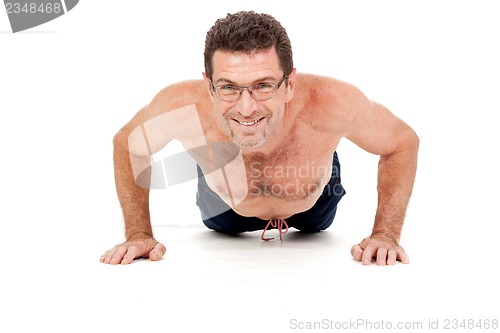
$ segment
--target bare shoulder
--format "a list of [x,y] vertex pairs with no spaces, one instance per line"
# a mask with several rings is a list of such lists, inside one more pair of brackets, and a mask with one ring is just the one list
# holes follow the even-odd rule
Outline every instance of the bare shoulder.
[[120,137],[124,140],[128,140],[129,147],[131,151],[138,155],[145,155],[152,152],[157,152],[172,140],[176,139],[184,143],[188,142],[194,145],[199,144],[203,144],[203,131],[199,114],[199,110],[204,110],[209,102],[208,94],[202,80],[195,80],[191,81],[184,81],[167,86],[157,93],[150,103],[137,112],[135,116],[120,130],[116,137]]
[[332,101],[339,102],[345,101],[348,98],[356,97],[356,96],[360,91],[353,85],[349,83],[332,77],[311,74],[301,73],[297,75],[297,81],[298,89],[301,89],[312,97],[314,97],[317,102],[325,102],[327,101],[331,103]]
[[154,117],[164,113],[191,105],[198,106],[208,102],[206,89],[204,86],[203,80],[188,80],[169,85],[160,90],[147,107],[148,107],[148,116]]
[[298,98],[299,103],[303,105],[304,111],[308,118],[316,120],[317,126],[322,127],[326,130],[334,130],[338,132],[348,128],[352,124],[355,119],[357,110],[366,107],[371,103],[365,95],[355,86],[347,82],[332,77],[301,73],[297,75],[296,90],[295,94]]

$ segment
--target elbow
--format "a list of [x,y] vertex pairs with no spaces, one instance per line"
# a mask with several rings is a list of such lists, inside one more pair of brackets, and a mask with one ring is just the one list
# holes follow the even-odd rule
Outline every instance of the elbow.
[[397,147],[393,153],[396,154],[404,154],[408,156],[417,156],[419,148],[420,142],[419,137],[414,130],[408,127],[402,134],[399,138],[399,142]]
[[407,125],[406,125],[402,131],[400,133],[399,139],[400,145],[400,147],[404,149],[405,150],[418,151],[420,143],[420,139],[414,129]]
[[411,145],[416,152],[418,152],[420,143],[420,139],[416,132],[412,129],[411,132],[411,140],[410,138]]
[[122,128],[114,135],[113,140],[113,145],[115,149],[124,147],[124,145],[127,145],[127,136],[124,132],[124,129]]
[[123,136],[123,128],[121,129],[114,135],[113,140],[113,145],[117,145],[121,140]]
[[416,132],[413,129],[409,128],[406,134],[405,143],[406,141],[406,146],[410,147],[413,150],[418,151],[420,143],[420,139]]
[[416,161],[418,158],[418,154],[420,142],[420,138],[419,137],[414,130],[410,128],[407,132],[404,142],[404,144],[400,147],[402,147],[402,151],[407,157],[410,160]]

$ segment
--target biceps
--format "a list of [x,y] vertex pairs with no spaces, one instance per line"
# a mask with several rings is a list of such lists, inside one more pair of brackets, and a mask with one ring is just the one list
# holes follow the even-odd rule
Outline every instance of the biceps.
[[[141,156],[148,156],[153,154],[161,149],[170,141],[168,133],[167,119],[162,115],[152,118],[148,117],[148,113],[147,106],[139,111],[129,123],[123,128],[123,134],[127,135],[128,150],[132,155]],[[162,131],[162,128],[167,129]]]
[[183,143],[193,141],[202,146],[205,142],[202,126],[195,105],[183,106],[155,116],[143,122],[139,120],[134,122],[131,126],[132,129],[128,138],[130,151],[138,155],[153,154],[157,152],[167,145],[171,140],[176,139]]
[[403,146],[407,140],[409,134],[413,132],[411,128],[382,105],[372,101],[369,106],[362,110],[358,111],[356,119],[353,123],[350,132],[346,137],[351,141],[363,149],[371,153],[379,155],[387,155],[395,152]]

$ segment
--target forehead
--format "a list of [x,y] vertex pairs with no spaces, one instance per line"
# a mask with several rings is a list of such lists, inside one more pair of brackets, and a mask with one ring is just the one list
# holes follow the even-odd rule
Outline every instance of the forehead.
[[242,80],[247,80],[258,79],[259,76],[266,76],[279,77],[283,75],[277,54],[273,46],[273,48],[265,50],[260,50],[252,53],[240,52],[229,52],[217,50],[214,54],[213,59],[213,79],[214,81],[222,77],[228,79],[241,81]]

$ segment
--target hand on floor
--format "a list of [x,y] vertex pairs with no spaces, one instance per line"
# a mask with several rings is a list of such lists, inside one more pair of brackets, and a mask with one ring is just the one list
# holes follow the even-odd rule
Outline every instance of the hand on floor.
[[165,246],[157,241],[153,238],[149,237],[150,238],[136,239],[127,241],[112,248],[111,250],[107,251],[101,256],[100,261],[107,264],[129,264],[136,258],[142,257],[147,258],[153,261],[157,261],[162,258],[166,251]]
[[365,265],[368,265],[372,263],[372,259],[375,259],[375,263],[378,265],[394,265],[396,261],[400,261],[405,264],[409,264],[409,258],[404,250],[396,241],[385,235],[376,234],[366,238],[360,243],[352,247],[351,252],[352,255],[355,260],[360,261]]

